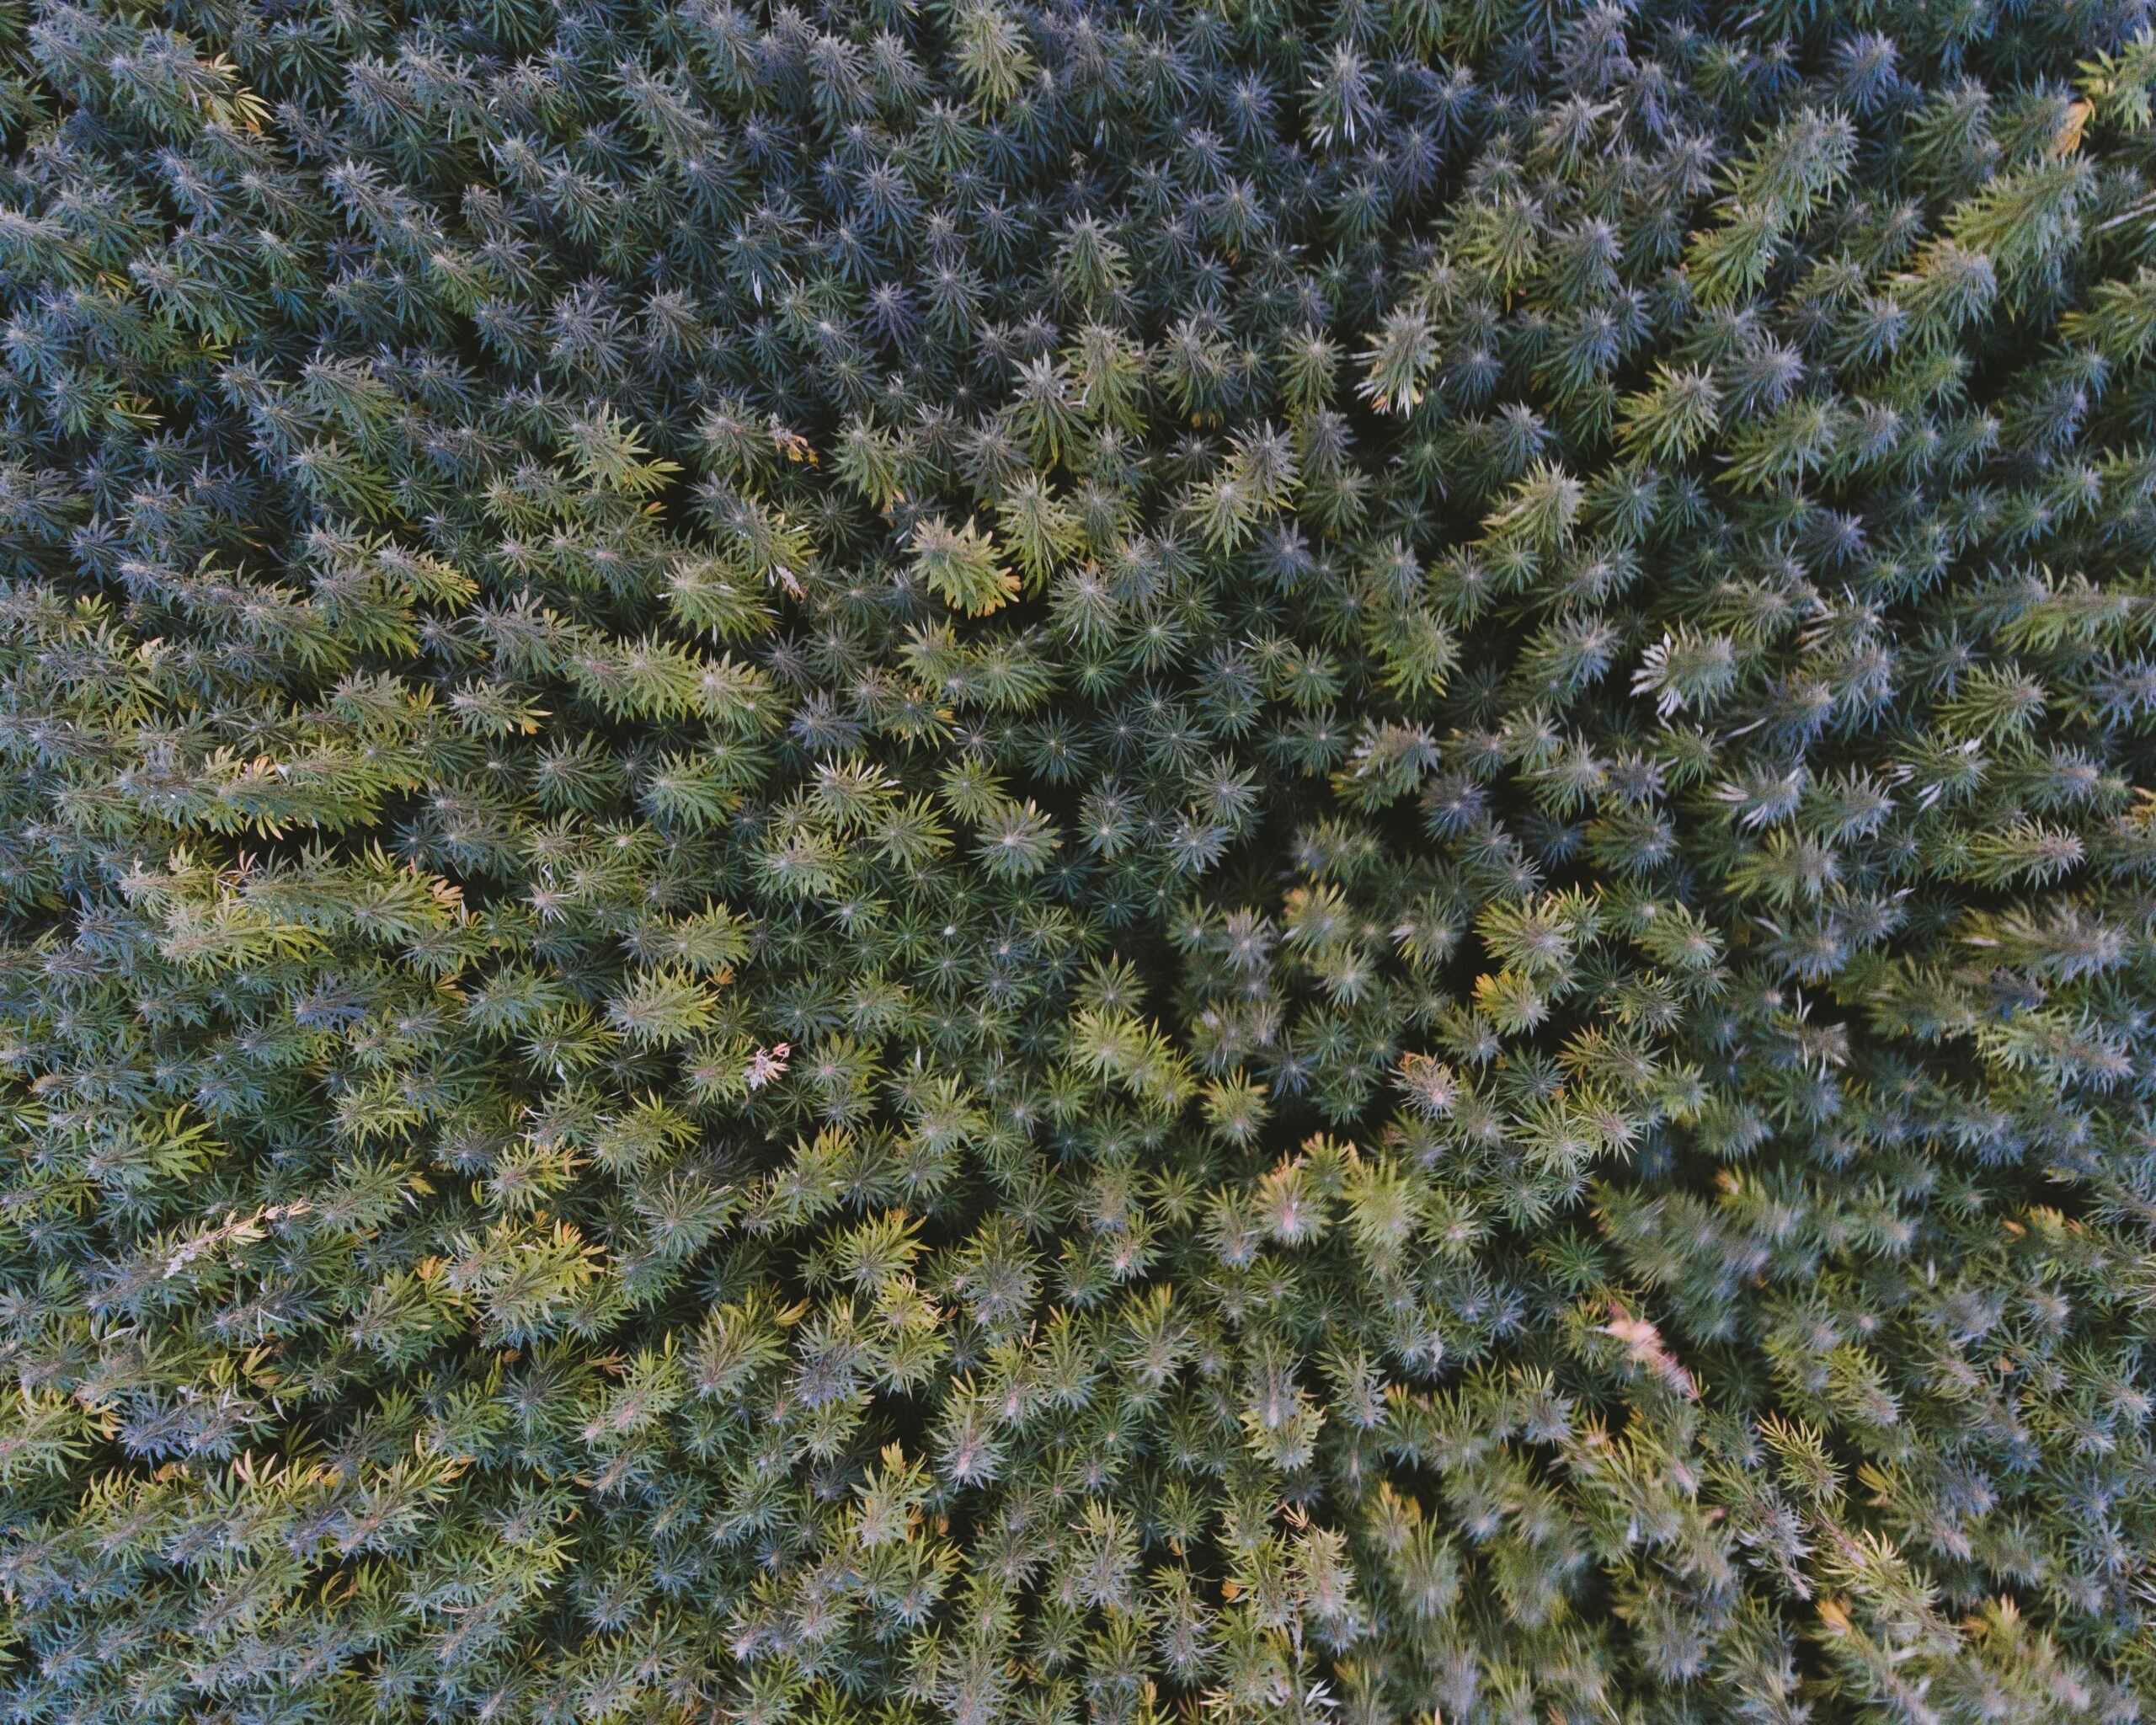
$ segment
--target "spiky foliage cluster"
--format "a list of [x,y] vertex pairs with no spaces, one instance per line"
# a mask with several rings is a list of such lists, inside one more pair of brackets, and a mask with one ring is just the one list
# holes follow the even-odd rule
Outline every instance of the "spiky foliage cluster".
[[2145,0],[857,0],[740,9],[721,0],[4,0],[0,186],[0,1715],[11,1721],[1150,1722],[2130,1722],[2156,1689],[2156,55]]

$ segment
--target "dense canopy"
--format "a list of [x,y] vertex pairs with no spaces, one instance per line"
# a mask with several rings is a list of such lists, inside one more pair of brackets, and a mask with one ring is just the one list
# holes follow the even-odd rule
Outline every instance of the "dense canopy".
[[723,1722],[723,1725],[2128,1724],[2156,1699],[2156,42],[2143,0],[0,0],[0,1721]]

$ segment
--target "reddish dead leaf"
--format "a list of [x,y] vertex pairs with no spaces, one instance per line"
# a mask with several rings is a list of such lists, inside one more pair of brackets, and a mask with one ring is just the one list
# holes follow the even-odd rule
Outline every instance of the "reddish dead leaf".
[[1655,1324],[1647,1320],[1633,1316],[1621,1301],[1613,1297],[1609,1302],[1611,1322],[1599,1327],[1599,1332],[1610,1335],[1625,1344],[1627,1359],[1649,1368],[1659,1378],[1688,1399],[1697,1400],[1699,1392],[1689,1371],[1667,1348]]

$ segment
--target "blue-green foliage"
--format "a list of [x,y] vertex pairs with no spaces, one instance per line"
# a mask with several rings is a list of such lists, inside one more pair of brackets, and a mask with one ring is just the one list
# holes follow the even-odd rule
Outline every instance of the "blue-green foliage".
[[1121,1725],[2127,1722],[2156,1690],[2156,45],[2143,0],[859,0],[738,8],[720,0],[0,0],[0,1720]]

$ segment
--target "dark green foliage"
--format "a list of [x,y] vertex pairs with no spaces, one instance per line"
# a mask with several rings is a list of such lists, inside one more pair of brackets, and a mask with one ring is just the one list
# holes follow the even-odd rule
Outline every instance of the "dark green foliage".
[[13,1721],[721,1721],[734,1725],[1816,1721],[2123,1725],[2156,1696],[2156,47],[2145,0],[863,0],[739,10],[721,0],[0,0],[0,1717]]

